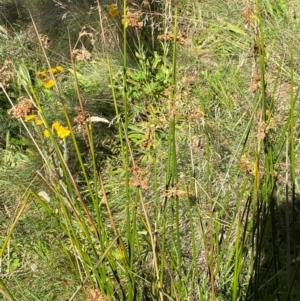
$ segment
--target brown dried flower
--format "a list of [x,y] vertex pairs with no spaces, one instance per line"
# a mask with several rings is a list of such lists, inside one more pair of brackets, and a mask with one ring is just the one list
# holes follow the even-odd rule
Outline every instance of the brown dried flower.
[[130,186],[135,187],[139,187],[143,189],[147,189],[149,188],[148,184],[149,176],[148,171],[146,171],[142,169],[137,165],[135,165],[132,169],[131,167],[131,171],[133,175],[132,179],[130,181]]
[[[162,40],[168,42],[173,42],[174,40],[174,36],[173,32],[170,32],[170,31],[166,33],[158,36],[158,40]],[[180,32],[179,32],[176,37],[176,41],[181,45],[186,46],[188,45],[188,41],[187,40],[186,35]]]
[[80,61],[82,61],[89,60],[91,57],[92,56],[90,52],[83,47],[79,49],[75,49],[72,51],[72,55],[74,59],[75,58]]
[[267,132],[266,131],[266,123],[262,121],[261,120],[258,124],[257,129],[257,136],[258,140],[263,140],[266,136]]
[[78,114],[78,115],[74,117],[74,123],[79,124],[77,125],[84,124],[87,118],[88,117],[84,114],[79,106],[77,106],[74,108],[75,110]]
[[140,11],[130,12],[132,11],[127,11],[125,22],[124,19],[122,21],[124,25],[125,23],[125,27],[131,27],[136,28],[140,30],[143,29],[144,25],[142,18],[143,16],[143,12],[139,10]]
[[17,119],[25,117],[31,113],[34,108],[34,104],[31,99],[25,98],[20,98],[18,104],[12,108],[7,111],[7,113]]
[[39,36],[40,40],[41,43],[44,48],[48,48],[49,46],[50,39],[49,38],[47,35],[40,34]]
[[88,291],[87,297],[86,297],[85,301],[104,301],[108,300],[107,296],[106,296],[98,289],[89,288]]

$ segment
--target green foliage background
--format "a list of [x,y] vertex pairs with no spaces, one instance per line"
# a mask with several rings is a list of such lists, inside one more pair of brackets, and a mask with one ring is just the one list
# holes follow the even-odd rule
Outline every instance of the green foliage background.
[[[6,300],[84,300],[298,300],[299,296],[299,143],[299,40],[298,36],[300,1],[234,1],[158,1],[127,1],[131,13],[143,12],[143,28],[122,23],[123,0],[115,2],[120,14],[114,18],[109,14],[111,1],[100,1],[100,8],[95,1],[41,1],[1,0],[0,52],[0,162],[0,292]],[[23,98],[31,98],[35,104],[34,112],[44,121],[40,129],[35,123],[14,118],[6,112]],[[52,125],[57,120],[71,132],[67,139],[58,139]],[[71,51],[83,49],[91,56],[83,60],[71,56]],[[56,83],[49,89],[45,88],[41,72]],[[37,34],[49,37],[49,46],[44,48]],[[64,71],[56,75],[48,71],[55,66],[62,66]],[[50,140],[44,139],[42,128],[53,132]],[[102,118],[102,122],[89,122],[90,118]],[[82,112],[83,122],[74,122]],[[5,82],[4,75],[9,75],[9,81]]]

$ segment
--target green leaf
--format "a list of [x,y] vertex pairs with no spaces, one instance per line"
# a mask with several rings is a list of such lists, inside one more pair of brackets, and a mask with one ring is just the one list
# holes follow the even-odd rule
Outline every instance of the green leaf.
[[10,266],[9,271],[10,273],[16,270],[20,265],[20,260],[17,258],[15,258]]
[[20,64],[19,67],[19,73],[21,80],[22,80],[27,84],[29,84],[31,81],[30,75],[28,70],[26,66],[24,64]]
[[29,142],[31,141],[27,139],[23,137],[24,138],[19,139],[15,138],[11,138],[10,141],[10,143],[14,145],[27,146],[33,145],[33,143]]
[[230,23],[226,23],[228,24],[226,25],[229,30],[241,35],[245,35],[243,36],[247,35],[244,30],[237,26]]

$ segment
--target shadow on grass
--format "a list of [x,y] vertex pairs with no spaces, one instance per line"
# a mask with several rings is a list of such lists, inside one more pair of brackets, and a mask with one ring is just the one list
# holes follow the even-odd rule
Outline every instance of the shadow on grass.
[[294,196],[290,195],[283,201],[272,199],[264,216],[260,223],[260,245],[256,260],[253,276],[249,284],[247,296],[245,300],[277,301],[300,300],[300,195],[293,194]]

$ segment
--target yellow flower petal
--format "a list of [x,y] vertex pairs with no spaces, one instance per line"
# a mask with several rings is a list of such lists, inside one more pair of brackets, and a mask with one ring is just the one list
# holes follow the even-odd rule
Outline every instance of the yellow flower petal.
[[26,121],[24,122],[27,122],[33,120],[38,116],[33,114],[31,115],[26,116],[24,120]]
[[67,137],[71,132],[68,128],[61,125],[60,122],[56,121],[52,124],[52,127],[56,132],[59,138],[63,139]]
[[59,73],[63,71],[63,67],[61,66],[57,66],[53,68],[52,67],[51,72],[54,74]]
[[113,17],[117,16],[119,13],[119,11],[117,5],[113,3],[114,4],[110,4],[108,10],[110,15]]
[[50,137],[50,133],[46,128],[43,133],[44,137],[46,138]]
[[69,134],[70,136],[71,131],[65,127],[61,126],[57,129],[56,130],[57,134],[59,138],[63,139],[67,137]]
[[49,89],[53,87],[55,84],[54,80],[51,79],[49,80],[44,81],[44,84],[45,88]]
[[60,126],[61,128],[61,124],[57,121],[55,121],[52,125],[52,129],[53,127],[56,131]]
[[57,73],[62,72],[64,71],[62,70],[64,70],[62,66],[56,66],[55,68],[57,72]]
[[35,121],[36,125],[39,125],[37,126],[42,125],[44,124],[43,120],[39,119],[36,119]]
[[45,79],[47,76],[47,75],[46,71],[41,71],[37,72],[37,77],[41,79]]

